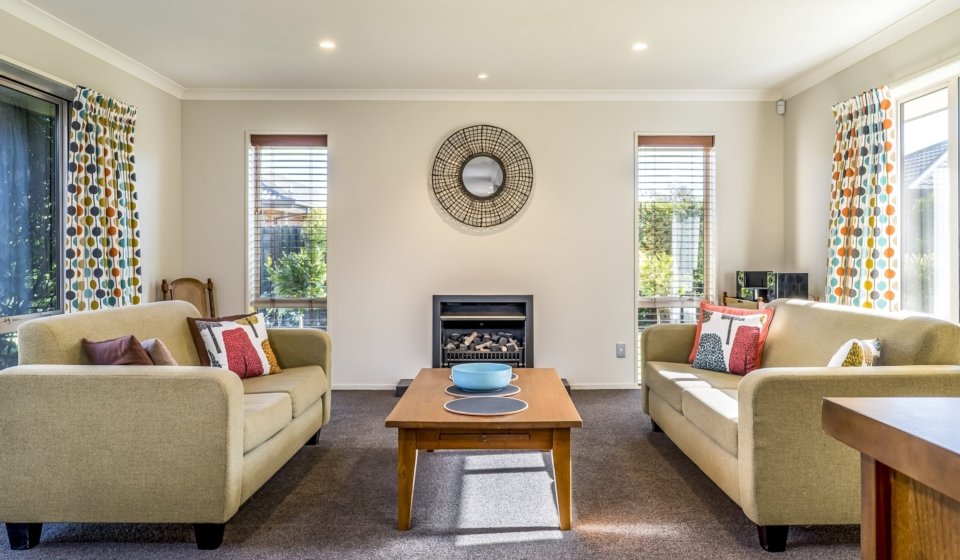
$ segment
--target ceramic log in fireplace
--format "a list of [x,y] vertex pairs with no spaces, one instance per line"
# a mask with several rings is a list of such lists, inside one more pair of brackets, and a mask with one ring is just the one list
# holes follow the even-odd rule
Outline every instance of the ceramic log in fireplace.
[[515,367],[533,367],[533,295],[510,296],[506,295],[434,295],[433,300],[433,367],[450,367],[458,363],[487,361],[510,364]]

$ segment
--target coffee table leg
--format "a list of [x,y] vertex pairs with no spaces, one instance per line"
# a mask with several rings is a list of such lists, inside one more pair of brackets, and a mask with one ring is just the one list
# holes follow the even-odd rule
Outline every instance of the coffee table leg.
[[413,498],[417,457],[416,440],[416,430],[399,428],[398,434],[398,530],[404,531],[409,530]]
[[570,530],[572,519],[571,461],[570,444],[570,429],[553,429],[553,462],[555,486],[561,530]]

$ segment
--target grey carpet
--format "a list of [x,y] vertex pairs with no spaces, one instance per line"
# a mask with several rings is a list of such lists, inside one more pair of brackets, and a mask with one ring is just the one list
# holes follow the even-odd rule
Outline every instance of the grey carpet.
[[388,392],[336,391],[333,400],[333,421],[321,432],[320,445],[304,448],[269,482],[247,502],[228,524],[223,546],[216,551],[197,551],[190,525],[46,524],[39,547],[23,552],[0,551],[0,557],[27,560],[38,558],[102,559],[106,558],[275,559],[519,558],[636,559],[685,558],[720,559],[858,559],[858,527],[791,527],[786,554],[770,554],[759,549],[755,528],[737,507],[663,435],[652,433],[649,419],[640,412],[640,391],[576,391],[572,394],[585,425],[573,435],[574,531],[558,531],[549,456],[541,453],[481,453],[451,452],[421,453],[417,470],[412,529],[407,532],[395,531],[395,430],[383,428],[383,421],[397,400]]

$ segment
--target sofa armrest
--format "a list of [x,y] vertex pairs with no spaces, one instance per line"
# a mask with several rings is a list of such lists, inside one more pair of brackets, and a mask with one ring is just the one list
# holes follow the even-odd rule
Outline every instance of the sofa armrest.
[[653,361],[687,363],[694,343],[696,324],[660,324],[648,327],[641,332],[641,362]]
[[235,374],[218,368],[167,366],[26,365],[0,371],[0,512],[5,522],[161,522],[222,523],[232,517],[240,505],[243,458],[244,401],[242,383]]
[[268,330],[269,341],[279,361],[281,368],[288,368],[315,365],[321,366],[329,379],[331,375],[332,358],[331,354],[332,346],[329,334],[323,330],[311,328],[273,328]]
[[656,361],[660,362],[687,363],[693,346],[696,329],[696,324],[660,324],[645,328],[640,334],[640,366],[642,390],[642,410],[649,415],[649,394],[646,379],[646,363]]
[[915,365],[865,368],[767,368],[754,371],[745,377],[738,388],[738,457],[741,505],[749,518],[759,525],[857,523],[860,513],[859,453],[822,432],[821,419],[822,398],[827,397],[937,396],[960,396],[960,366]]

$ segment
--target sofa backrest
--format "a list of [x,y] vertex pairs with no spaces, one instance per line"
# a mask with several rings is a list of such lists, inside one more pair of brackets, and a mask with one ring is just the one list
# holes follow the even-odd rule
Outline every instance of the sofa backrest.
[[879,339],[881,344],[880,365],[925,365],[960,364],[960,325],[927,315],[903,312],[883,312],[845,306],[792,299],[778,299],[769,304],[775,311],[763,351],[761,367],[826,366],[830,358],[846,340],[854,339]]
[[196,308],[189,303],[180,301],[166,301],[125,307],[52,316],[26,321],[18,329],[19,363],[23,365],[34,364],[90,364],[81,345],[81,339],[86,338],[93,341],[102,341],[132,334],[140,341],[155,337],[162,341],[179,365],[199,365],[199,360],[185,318],[201,316]]

